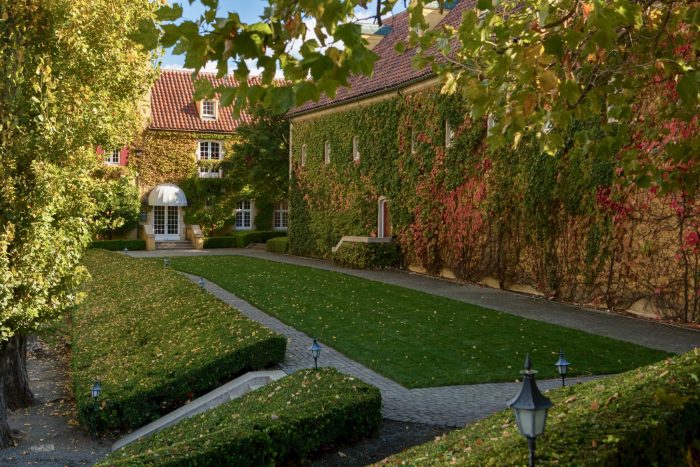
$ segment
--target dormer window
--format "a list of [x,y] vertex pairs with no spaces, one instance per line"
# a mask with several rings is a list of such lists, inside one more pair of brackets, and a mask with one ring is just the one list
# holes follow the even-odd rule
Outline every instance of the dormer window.
[[120,149],[113,149],[113,150],[105,152],[105,162],[109,165],[119,165],[120,163]]
[[202,100],[201,103],[201,118],[204,120],[215,120],[217,113],[217,101],[213,100]]

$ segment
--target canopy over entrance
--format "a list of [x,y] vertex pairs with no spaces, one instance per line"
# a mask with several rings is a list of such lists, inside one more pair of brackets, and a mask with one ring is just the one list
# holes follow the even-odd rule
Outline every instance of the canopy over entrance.
[[151,206],[178,206],[182,207],[187,206],[187,200],[185,194],[177,185],[167,183],[159,185],[153,188],[148,197],[148,204]]

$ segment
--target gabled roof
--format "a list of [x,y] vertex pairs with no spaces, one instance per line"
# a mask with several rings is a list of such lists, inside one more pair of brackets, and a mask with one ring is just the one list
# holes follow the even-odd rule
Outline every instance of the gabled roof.
[[[151,92],[151,122],[148,128],[158,130],[192,131],[222,133],[233,133],[239,125],[251,122],[251,116],[243,111],[239,118],[233,118],[230,107],[219,107],[217,120],[201,120],[194,98],[194,88],[192,80],[192,72],[185,70],[162,70]],[[231,75],[217,80],[215,73],[201,73],[200,76],[210,80],[215,87],[221,84],[235,87],[239,84]]]
[[[339,89],[333,100],[324,95],[318,102],[309,102],[291,110],[288,115],[292,117],[298,115],[312,112],[378,94],[402,88],[413,83],[425,80],[435,76],[430,68],[415,69],[412,64],[412,59],[415,53],[415,49],[408,49],[402,54],[395,51],[395,46],[398,42],[406,40],[410,25],[407,11],[385,19],[384,24],[391,27],[391,31],[377,44],[373,50],[379,57],[375,65],[372,76],[356,75],[349,79],[349,87]],[[437,28],[446,25],[458,26],[461,22],[463,12],[468,8],[472,8],[476,5],[474,0],[461,0],[452,8],[438,24]]]

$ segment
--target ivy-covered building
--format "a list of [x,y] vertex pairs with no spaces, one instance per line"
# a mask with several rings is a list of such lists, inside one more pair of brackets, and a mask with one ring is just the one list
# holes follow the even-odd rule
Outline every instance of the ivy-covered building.
[[[491,152],[484,142],[490,130],[489,118],[472,119],[468,104],[458,94],[442,95],[440,83],[430,69],[414,69],[411,50],[396,52],[396,43],[405,40],[409,31],[409,18],[405,12],[388,19],[367,38],[379,57],[372,76],[356,76],[332,99],[326,97],[290,111],[290,210],[289,245],[291,253],[328,258],[362,266],[398,264],[413,271],[554,298],[587,306],[631,312],[648,316],[700,320],[700,250],[683,247],[692,211],[673,208],[681,202],[652,190],[618,183],[621,172],[614,154],[592,154],[582,158],[563,152],[554,157],[542,154],[526,134],[515,148]],[[451,3],[442,14],[433,3],[423,11],[430,27],[458,26],[466,8],[475,8],[473,1]],[[596,119],[576,123],[595,127]]]
[[[240,179],[228,172],[234,156],[232,147],[237,140],[237,128],[251,122],[251,116],[243,111],[237,118],[229,108],[220,106],[217,99],[195,101],[191,71],[181,70],[163,70],[145,101],[146,127],[134,142],[121,149],[103,152],[107,164],[131,167],[135,172],[142,205],[137,237],[146,240],[148,249],[154,249],[164,242],[190,242],[197,248],[202,248],[204,235],[222,235],[234,230],[287,230],[287,207],[286,200],[263,197],[249,191]],[[221,84],[236,86],[235,80],[229,76],[219,79],[213,74],[201,73],[200,76],[210,80],[215,87]]]

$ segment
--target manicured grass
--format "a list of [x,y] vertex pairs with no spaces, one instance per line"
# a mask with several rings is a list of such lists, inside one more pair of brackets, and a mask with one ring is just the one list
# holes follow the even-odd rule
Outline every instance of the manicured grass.
[[372,435],[377,431],[381,422],[381,395],[377,389],[349,376],[343,375],[332,369],[301,371],[197,416],[182,421],[150,437],[137,441],[110,455],[100,465],[168,465],[255,466],[296,465],[311,454],[329,446],[353,442]]
[[[87,299],[73,312],[72,342],[73,376],[79,418],[88,429],[96,422],[98,430],[138,427],[178,407],[190,399],[209,391],[247,370],[264,368],[284,358],[286,339],[254,322],[204,291],[176,271],[164,268],[161,262],[148,262],[101,250],[87,251],[84,261],[93,277],[83,287]],[[102,383],[100,410],[95,413],[89,389],[97,378]]]
[[243,298],[272,315],[384,375],[407,387],[422,387],[508,381],[517,378],[525,353],[530,352],[540,371],[540,377],[556,377],[554,365],[560,347],[565,350],[574,374],[603,374],[620,372],[662,359],[666,353],[603,337],[527,319],[432,295],[338,273],[238,256],[174,258],[172,263],[178,269],[202,276]]
[[[549,413],[545,433],[537,441],[537,465],[582,466],[665,466],[700,465],[700,349],[656,364],[602,380],[556,390],[547,394],[555,404]],[[498,466],[527,466],[527,447],[525,439],[518,433],[512,410],[504,410],[483,420],[387,459],[380,464],[387,465],[431,466],[443,465]]]

